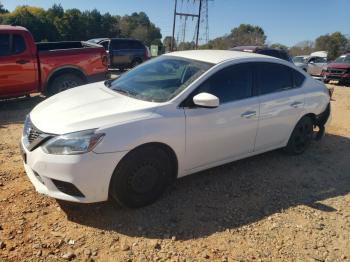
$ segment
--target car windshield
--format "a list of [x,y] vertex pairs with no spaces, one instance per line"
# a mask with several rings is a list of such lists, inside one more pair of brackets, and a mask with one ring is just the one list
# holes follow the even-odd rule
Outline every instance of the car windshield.
[[117,92],[142,100],[154,102],[166,102],[178,94],[210,68],[214,65],[212,64],[178,57],[168,56],[161,56],[161,57],[153,59],[148,62],[137,67],[128,72],[123,74],[118,78],[107,85],[112,89]]
[[294,57],[293,60],[294,63],[305,63],[305,59],[306,60],[304,57],[298,56],[299,57]]
[[335,60],[335,62],[340,63],[349,63],[350,65],[350,55],[343,55],[339,57]]

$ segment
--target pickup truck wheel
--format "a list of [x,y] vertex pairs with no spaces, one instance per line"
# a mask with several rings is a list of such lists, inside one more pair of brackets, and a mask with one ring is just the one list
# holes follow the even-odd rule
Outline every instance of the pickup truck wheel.
[[162,148],[154,146],[146,146],[132,151],[119,163],[112,176],[109,192],[112,200],[125,207],[134,208],[145,206],[152,203],[161,196],[167,186],[172,181],[171,177],[172,171],[172,164],[169,156]]
[[58,93],[69,89],[83,84],[86,82],[83,79],[76,75],[72,74],[65,74],[57,77],[53,80],[48,89],[48,91],[49,95],[53,95]]
[[302,154],[306,149],[308,147],[312,140],[313,134],[313,122],[311,118],[307,116],[304,116],[304,117],[300,119],[298,123],[296,125],[293,131],[286,147],[285,150],[288,153],[294,155]]

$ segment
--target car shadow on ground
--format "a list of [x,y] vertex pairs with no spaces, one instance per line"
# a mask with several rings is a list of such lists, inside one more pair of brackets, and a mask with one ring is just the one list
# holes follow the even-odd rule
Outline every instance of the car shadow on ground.
[[6,125],[10,124],[23,123],[26,115],[39,103],[45,99],[45,97],[39,95],[35,95],[35,96],[29,98],[25,97],[0,100],[0,128],[5,128],[5,124]]
[[260,220],[270,215],[298,205],[305,205],[323,212],[335,212],[336,208],[318,202],[331,198],[348,194],[350,190],[350,138],[334,135],[327,135],[322,141],[313,143],[309,150],[302,155],[296,156],[289,156],[278,150],[222,166],[192,175],[178,180],[172,188],[158,201],[152,205],[139,209],[116,208],[109,203],[82,205],[59,201],[60,206],[67,215],[68,219],[79,224],[132,236],[151,238],[166,238],[174,236],[178,239],[183,240],[209,236],[214,233],[228,229],[235,229]]

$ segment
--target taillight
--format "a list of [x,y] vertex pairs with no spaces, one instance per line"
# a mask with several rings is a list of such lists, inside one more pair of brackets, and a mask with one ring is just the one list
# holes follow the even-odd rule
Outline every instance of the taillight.
[[102,53],[101,57],[102,63],[103,65],[107,67],[108,65],[108,58],[106,54],[107,53]]
[[145,59],[150,59],[151,58],[151,54],[149,48],[147,47],[145,47],[145,54],[144,52]]

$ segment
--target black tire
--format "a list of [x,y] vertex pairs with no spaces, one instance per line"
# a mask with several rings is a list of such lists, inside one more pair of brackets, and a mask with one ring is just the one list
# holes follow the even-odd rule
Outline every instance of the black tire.
[[134,59],[131,65],[132,69],[133,68],[137,66],[142,63],[142,60],[138,58],[137,58],[135,59]]
[[55,78],[54,79],[49,86],[48,90],[48,94],[51,95],[57,94],[58,93],[72,88],[78,86],[85,84],[85,81],[80,77],[74,74],[65,74],[58,76]]
[[290,154],[295,155],[302,154],[307,148],[310,144],[312,140],[313,136],[313,123],[312,119],[308,116],[304,116],[304,117],[300,119],[298,123],[296,125],[290,137],[287,145],[285,149],[286,152]]
[[110,184],[109,193],[112,200],[125,207],[133,208],[142,207],[151,204],[160,197],[166,188],[172,181],[172,175],[174,172],[171,159],[165,150],[160,147],[152,146],[146,146],[132,151],[119,163],[112,176]]

